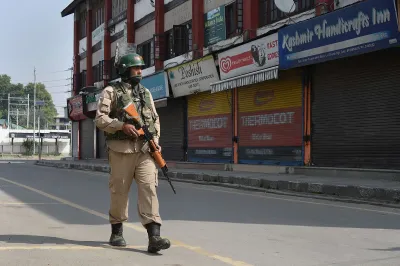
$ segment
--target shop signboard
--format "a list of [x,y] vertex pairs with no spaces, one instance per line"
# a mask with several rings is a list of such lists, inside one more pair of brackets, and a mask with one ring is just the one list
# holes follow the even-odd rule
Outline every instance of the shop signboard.
[[216,94],[203,93],[191,96],[188,97],[188,155],[189,161],[204,162],[224,162],[228,163],[232,161],[233,156],[232,151],[232,116],[230,102],[231,92],[226,93]]
[[205,32],[204,30],[205,38],[205,47],[207,47],[220,41],[226,39],[226,35],[225,12],[225,6],[223,5],[208,12],[204,15],[205,17]]
[[367,0],[326,14],[315,18],[288,26],[279,31],[279,65],[281,69],[286,69],[324,62],[327,61],[361,54],[387,48],[393,46],[398,46],[400,40],[399,35],[395,0]]
[[86,117],[83,112],[83,100],[82,95],[77,95],[73,97],[67,99],[68,117],[70,119],[73,121],[77,121],[86,119]]
[[169,92],[168,81],[166,72],[161,72],[145,77],[142,79],[141,84],[145,87],[151,92],[154,101],[155,100],[161,99],[165,98],[169,98]]
[[278,42],[278,34],[276,33],[253,41],[240,46],[218,54],[218,59],[221,76],[221,80],[224,80],[245,74],[258,71],[276,66],[279,64]]
[[210,90],[210,84],[219,80],[219,76],[216,68],[214,60],[212,55],[209,55],[202,58],[185,63],[167,70],[170,83],[172,88],[173,94],[175,98],[201,92]]

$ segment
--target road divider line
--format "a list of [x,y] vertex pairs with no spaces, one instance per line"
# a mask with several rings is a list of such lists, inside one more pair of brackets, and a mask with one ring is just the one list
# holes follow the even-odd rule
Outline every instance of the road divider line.
[[[0,180],[7,182],[34,192],[41,195],[74,208],[78,209],[85,212],[104,219],[109,220],[108,215],[101,213],[79,205],[69,201],[50,194],[45,192],[23,184],[1,177],[0,176]],[[201,255],[206,256],[212,259],[218,260],[232,266],[254,266],[245,262],[235,260],[231,258],[222,256],[215,254],[213,254],[205,250],[200,247],[195,247],[176,240],[171,240],[171,244],[176,246],[190,250],[196,253]],[[124,226],[135,230],[139,232],[146,233],[147,235],[147,231],[142,227],[129,223],[125,223]]]

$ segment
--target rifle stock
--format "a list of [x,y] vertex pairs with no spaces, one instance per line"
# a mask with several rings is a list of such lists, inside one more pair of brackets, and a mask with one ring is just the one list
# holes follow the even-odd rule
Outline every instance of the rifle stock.
[[137,111],[135,106],[132,102],[130,103],[124,107],[125,112],[140,126],[140,129],[138,129],[139,135],[143,135],[148,142],[150,147],[150,152],[155,161],[162,171],[164,176],[166,177],[174,193],[175,195],[176,193],[175,189],[168,175],[168,168],[166,163],[162,156],[161,152],[158,149],[154,141],[153,136],[148,130],[147,126],[142,124],[140,116]]

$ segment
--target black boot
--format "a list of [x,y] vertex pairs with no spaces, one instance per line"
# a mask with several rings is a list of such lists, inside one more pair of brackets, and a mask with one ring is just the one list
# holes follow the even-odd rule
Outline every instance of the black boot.
[[149,239],[148,252],[151,253],[155,253],[161,250],[168,249],[171,245],[169,240],[165,238],[161,238],[160,235],[160,224],[158,224],[153,222],[151,223],[146,225],[147,230]]
[[117,223],[119,224],[112,224],[112,233],[109,241],[110,245],[115,246],[126,246],[126,243],[123,237],[123,228],[122,223]]

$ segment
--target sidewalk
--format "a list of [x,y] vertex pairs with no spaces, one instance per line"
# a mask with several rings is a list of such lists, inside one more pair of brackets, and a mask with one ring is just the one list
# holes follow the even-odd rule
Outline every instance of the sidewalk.
[[[309,196],[314,195],[334,196],[342,199],[353,200],[358,200],[382,204],[387,203],[400,203],[400,181],[383,180],[370,177],[342,177],[312,176],[297,174],[278,174],[253,172],[231,171],[200,169],[187,169],[173,168],[174,164],[171,164],[169,171],[170,180],[231,187],[261,191],[267,191],[294,192]],[[109,172],[109,166],[106,160],[77,161],[55,160],[42,160],[36,162],[36,165],[92,171]],[[160,170],[158,178],[165,179]]]

